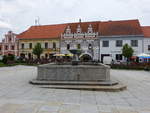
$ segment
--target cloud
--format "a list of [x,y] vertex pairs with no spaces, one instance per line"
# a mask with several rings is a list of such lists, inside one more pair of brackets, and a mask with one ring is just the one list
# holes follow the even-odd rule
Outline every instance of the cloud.
[[[2,23],[6,23],[2,26],[12,27],[14,31],[14,32],[18,32],[18,33],[23,31],[32,25],[34,25],[34,20],[38,17],[40,17],[40,24],[52,24],[68,22],[73,22],[78,21],[79,17],[80,18],[84,21],[96,21],[100,20],[102,21],[113,20],[140,19],[141,24],[144,25],[150,25],[150,21],[149,20],[150,16],[150,12],[149,8],[150,0],[24,0],[0,0],[0,18],[6,21],[2,21]],[[9,24],[7,23],[11,23],[11,25]]]
[[11,29],[13,27],[8,23],[0,20],[0,28],[7,29],[5,28]]

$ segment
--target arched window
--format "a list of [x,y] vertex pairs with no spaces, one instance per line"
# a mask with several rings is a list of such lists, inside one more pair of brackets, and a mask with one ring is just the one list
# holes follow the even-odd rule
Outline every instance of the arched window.
[[71,34],[71,30],[69,25],[68,27],[67,25],[66,34]]
[[70,48],[70,44],[67,44],[67,50],[71,49]]
[[81,49],[81,45],[79,44],[77,44],[77,49]]
[[92,44],[89,44],[88,47],[89,50],[92,49]]
[[81,33],[82,31],[81,30],[81,26],[79,24],[77,27],[77,33]]
[[89,24],[88,31],[88,33],[93,33],[93,29],[91,24]]

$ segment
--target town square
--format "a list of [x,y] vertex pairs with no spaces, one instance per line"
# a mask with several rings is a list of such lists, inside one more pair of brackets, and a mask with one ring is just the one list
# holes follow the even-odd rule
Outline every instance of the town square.
[[112,78],[116,79],[120,81],[128,86],[127,90],[116,92],[95,91],[79,90],[56,89],[46,88],[40,88],[43,86],[37,85],[39,86],[30,85],[28,82],[32,79],[36,78],[37,72],[36,67],[28,66],[17,66],[13,67],[4,67],[0,68],[0,81],[1,79],[0,88],[0,113],[150,113],[150,92],[149,88],[150,82],[149,72],[143,71],[120,70],[111,70]]
[[150,22],[149,7],[150,1],[146,0],[139,2],[139,0],[128,0],[124,1],[112,0],[107,1],[105,0],[68,0],[25,0],[0,0],[0,113],[150,113]]

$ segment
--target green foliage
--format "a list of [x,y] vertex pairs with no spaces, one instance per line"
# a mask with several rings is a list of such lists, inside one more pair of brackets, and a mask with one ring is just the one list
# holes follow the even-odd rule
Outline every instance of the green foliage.
[[2,61],[5,65],[6,64],[8,59],[7,58],[6,54],[5,56],[4,54]]
[[11,54],[7,55],[4,55],[2,61],[5,65],[6,64],[11,61],[12,62],[16,61],[15,60],[15,56]]
[[40,56],[43,52],[43,48],[42,48],[40,43],[37,43],[33,49],[33,54],[35,54],[36,55],[39,60],[40,58]]
[[13,61],[15,60],[15,56],[11,54],[10,54],[6,57],[8,57],[8,60]]
[[122,49],[122,53],[125,58],[127,58],[128,61],[129,59],[130,58],[131,58],[133,54],[134,50],[131,48],[133,47],[131,47],[127,44],[125,44]]

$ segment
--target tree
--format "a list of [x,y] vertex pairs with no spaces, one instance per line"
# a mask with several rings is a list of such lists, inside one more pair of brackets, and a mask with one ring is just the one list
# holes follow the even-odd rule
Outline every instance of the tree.
[[122,53],[125,58],[127,58],[127,63],[132,56],[134,51],[132,48],[133,47],[131,47],[127,44],[125,44],[122,49]]
[[39,60],[40,58],[40,56],[43,52],[43,48],[42,48],[40,43],[37,43],[33,49],[33,54],[35,54],[36,55]]

